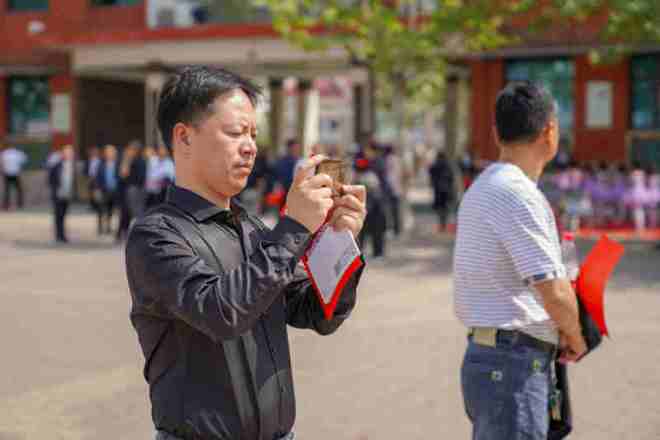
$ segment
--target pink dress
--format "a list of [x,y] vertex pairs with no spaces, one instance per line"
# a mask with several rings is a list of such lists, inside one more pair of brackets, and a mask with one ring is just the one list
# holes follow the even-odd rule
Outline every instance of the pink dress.
[[649,193],[646,184],[646,177],[644,171],[636,170],[630,174],[630,186],[626,192],[625,199],[626,205],[634,209],[643,207],[647,204]]

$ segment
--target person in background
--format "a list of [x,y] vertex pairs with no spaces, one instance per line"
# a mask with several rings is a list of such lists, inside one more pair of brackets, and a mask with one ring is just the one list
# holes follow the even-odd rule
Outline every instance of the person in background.
[[660,173],[659,173],[656,165],[652,164],[647,167],[647,193],[646,214],[648,227],[654,229],[658,227],[659,214],[658,210],[660,202]]
[[16,205],[20,210],[24,205],[24,196],[21,175],[28,159],[26,154],[22,151],[12,146],[4,149],[0,148],[0,169],[4,178],[4,197],[3,206],[4,210],[9,210],[11,194],[12,188],[16,195]]
[[639,163],[634,163],[632,170],[629,176],[629,184],[628,189],[624,197],[625,203],[632,215],[633,222],[636,232],[643,232],[646,228],[646,214],[645,209],[648,197],[646,182],[646,174]]
[[583,188],[584,176],[582,171],[576,161],[571,161],[567,169],[563,173],[563,177],[565,181],[562,189],[565,191],[565,204],[564,215],[562,219],[562,225],[565,230],[572,231],[577,231],[580,227],[582,216],[589,213],[584,205],[584,193]]
[[434,194],[433,207],[438,216],[438,222],[437,231],[441,232],[446,230],[450,205],[453,199],[454,189],[454,174],[450,164],[444,151],[439,151],[434,162],[429,169],[430,177]]
[[610,208],[611,189],[611,178],[607,163],[603,162],[594,166],[594,182],[591,189],[591,193],[594,215],[593,226],[602,228],[608,225],[612,222],[615,212]]
[[96,175],[96,183],[97,191],[100,192],[100,208],[98,212],[98,228],[101,234],[111,234],[112,230],[111,226],[114,209],[119,200],[119,184],[117,150],[114,145],[106,145],[103,150],[103,157]]
[[384,169],[385,167],[384,177],[387,181],[387,186],[390,190],[388,197],[388,203],[390,210],[390,217],[392,220],[392,228],[395,236],[399,236],[401,231],[401,198],[404,192],[403,190],[404,168],[400,157],[395,150],[394,145],[387,145],[384,150]]
[[161,177],[160,160],[156,153],[155,148],[148,146],[143,149],[143,158],[145,162],[146,171],[145,184],[146,197],[145,202],[145,208],[148,209],[160,203],[160,198],[162,190],[161,181]]
[[378,154],[371,144],[368,144],[364,150],[362,157],[357,158],[355,166],[355,175],[354,179],[356,184],[365,186],[367,193],[366,204],[367,212],[362,231],[359,237],[359,244],[363,250],[367,245],[367,241],[371,241],[372,256],[375,260],[385,256],[386,246],[387,212],[387,196],[383,189],[381,180],[374,168],[374,162]]
[[[97,146],[93,146],[88,149],[84,169],[84,173],[87,180],[88,193],[89,197],[90,209],[98,215],[102,202],[101,197],[101,192],[97,189],[96,178],[101,161],[99,150]],[[102,235],[101,225],[99,222],[97,231],[98,235]]]
[[146,175],[146,163],[140,153],[141,145],[140,141],[132,141],[125,148],[120,162],[119,175],[121,183],[120,190],[120,222],[116,237],[116,242],[122,242],[126,237],[133,219],[141,214],[144,210],[146,195],[145,191]]
[[53,203],[53,208],[55,232],[55,238],[57,243],[66,243],[70,240],[68,240],[65,228],[65,220],[69,205],[74,196],[75,190],[75,171],[74,150],[72,145],[66,145],[61,148],[61,158],[60,162],[52,167],[49,172],[49,180],[51,192],[51,199]]
[[175,167],[174,162],[167,148],[162,144],[158,149],[158,158],[159,160],[158,165],[161,191],[160,193],[159,202],[164,202],[167,189],[170,185],[175,183]]
[[292,183],[295,169],[298,162],[302,156],[302,146],[297,140],[289,139],[286,144],[287,151],[285,155],[278,160],[275,166],[275,173],[278,181],[282,186],[287,194]]
[[60,162],[62,158],[61,157],[61,151],[54,149],[55,150],[51,150],[47,156],[44,166],[45,166],[46,170],[49,170]]
[[622,163],[620,164],[612,164],[609,171],[608,209],[612,214],[610,226],[621,227],[625,226],[628,222],[630,217],[629,207],[627,205],[627,194],[629,190],[630,176],[628,166]]

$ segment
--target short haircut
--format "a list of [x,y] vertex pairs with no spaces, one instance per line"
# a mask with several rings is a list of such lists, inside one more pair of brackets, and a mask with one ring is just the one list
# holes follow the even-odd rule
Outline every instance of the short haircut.
[[261,89],[250,81],[224,69],[205,66],[186,67],[171,76],[166,82],[161,93],[157,117],[157,122],[164,143],[171,152],[172,146],[172,134],[174,126],[180,122],[193,125],[201,122],[213,112],[212,105],[216,98],[223,94],[233,90],[240,89],[247,95],[255,107],[261,95]]
[[514,82],[507,85],[498,95],[495,108],[495,120],[498,137],[503,144],[513,144],[523,142],[531,142],[535,141],[551,118],[557,114],[556,104],[548,91],[540,84],[525,81],[523,82]]

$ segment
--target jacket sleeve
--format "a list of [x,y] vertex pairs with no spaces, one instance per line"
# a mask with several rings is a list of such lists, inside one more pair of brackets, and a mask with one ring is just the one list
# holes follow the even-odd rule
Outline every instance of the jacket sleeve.
[[151,224],[138,223],[130,233],[126,250],[126,269],[134,306],[148,310],[167,310],[170,314],[209,336],[214,341],[234,338],[253,327],[259,318],[284,291],[294,278],[297,263],[305,248],[310,235],[306,228],[287,216],[271,231],[266,234],[247,261],[225,274],[218,274],[194,251],[192,246],[178,230],[163,217]]
[[364,263],[361,268],[353,274],[341,293],[333,317],[326,321],[321,305],[307,274],[301,265],[297,266],[293,281],[286,287],[286,303],[287,323],[296,328],[312,329],[322,335],[328,335],[334,333],[344,321],[348,318],[356,303],[356,290],[364,267]]

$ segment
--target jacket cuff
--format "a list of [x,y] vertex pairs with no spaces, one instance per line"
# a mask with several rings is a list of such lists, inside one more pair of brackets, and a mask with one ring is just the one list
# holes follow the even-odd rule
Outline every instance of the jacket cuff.
[[281,244],[299,260],[302,256],[307,248],[312,235],[307,228],[295,220],[285,215],[271,232],[270,239],[273,241]]

